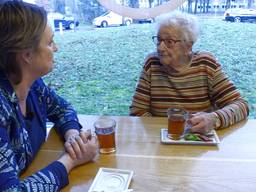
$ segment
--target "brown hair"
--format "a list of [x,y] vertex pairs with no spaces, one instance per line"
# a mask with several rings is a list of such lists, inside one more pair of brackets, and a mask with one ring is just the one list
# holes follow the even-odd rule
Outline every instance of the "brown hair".
[[44,8],[39,7],[35,5],[15,0],[11,1],[3,1],[5,2],[0,3],[0,71],[4,73],[8,76],[12,75],[16,79],[12,79],[13,83],[18,84],[21,82],[22,78],[20,67],[16,58],[16,54],[26,49],[36,50],[47,23],[47,14]]

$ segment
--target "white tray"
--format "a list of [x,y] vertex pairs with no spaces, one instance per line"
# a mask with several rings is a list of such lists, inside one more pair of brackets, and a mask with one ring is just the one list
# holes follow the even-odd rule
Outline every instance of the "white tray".
[[212,130],[212,132],[208,134],[212,136],[207,136],[209,137],[213,140],[211,141],[194,141],[186,140],[183,138],[182,138],[179,140],[173,140],[168,137],[168,130],[166,128],[162,128],[164,129],[161,129],[161,142],[165,144],[177,144],[194,145],[217,145],[221,142],[220,141],[217,134],[215,130]]
[[100,168],[88,192],[121,192],[128,189],[130,183],[133,175],[133,171],[129,170],[116,169],[108,168]]

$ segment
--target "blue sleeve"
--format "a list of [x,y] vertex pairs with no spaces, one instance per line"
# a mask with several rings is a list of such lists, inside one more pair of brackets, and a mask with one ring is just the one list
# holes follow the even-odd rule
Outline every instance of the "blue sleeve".
[[21,171],[16,161],[15,154],[12,149],[9,143],[10,142],[8,138],[7,132],[4,128],[0,127],[0,191],[4,192],[7,191],[32,191],[34,192],[45,191],[49,192],[60,191],[61,188],[68,184],[68,174],[63,164],[56,161],[46,167],[45,168],[22,180],[19,179],[19,175]]
[[33,191],[58,191],[62,188],[68,184],[68,174],[63,164],[57,161],[55,161],[43,169],[32,175],[24,179],[21,183],[22,188],[26,191],[29,189],[33,189]]
[[54,126],[57,130],[57,132],[64,136],[65,132],[70,129],[75,129],[80,130],[82,127],[79,123],[76,111],[73,108],[70,103],[69,103],[61,97],[56,94],[55,91],[46,86],[42,80],[40,79],[38,82],[40,88],[43,93],[43,96],[46,102],[46,108],[47,118],[55,124]]

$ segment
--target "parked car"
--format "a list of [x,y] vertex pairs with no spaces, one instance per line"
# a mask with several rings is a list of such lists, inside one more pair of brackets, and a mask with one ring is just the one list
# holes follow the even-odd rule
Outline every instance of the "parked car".
[[133,23],[137,23],[141,24],[146,23],[153,23],[154,21],[154,19],[153,18],[149,18],[147,19],[135,19],[134,18]]
[[234,22],[255,22],[256,20],[256,10],[254,9],[245,9],[239,8],[235,8],[233,9],[227,9],[224,14],[224,20]]
[[132,18],[122,16],[115,13],[111,11],[109,12],[107,12],[100,16],[93,19],[93,22],[92,22],[94,26],[101,27],[115,26],[126,25],[128,26],[129,25],[133,22]]
[[59,29],[60,27],[60,23],[62,23],[62,25],[63,29],[73,29],[79,25],[79,21],[75,20],[76,19],[72,16],[66,16],[60,13],[56,12],[49,12],[47,16],[49,21],[53,23],[55,30]]

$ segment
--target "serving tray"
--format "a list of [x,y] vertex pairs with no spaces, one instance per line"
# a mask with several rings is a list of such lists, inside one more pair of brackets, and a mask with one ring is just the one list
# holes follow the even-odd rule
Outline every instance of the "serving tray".
[[182,138],[179,140],[173,140],[168,137],[168,130],[166,128],[162,128],[161,131],[161,142],[165,144],[177,144],[194,145],[218,145],[220,142],[219,138],[215,130],[213,130],[209,133],[206,135],[212,140],[210,141],[198,141],[186,140],[183,138]]
[[100,168],[88,192],[121,192],[127,190],[131,181],[133,175],[133,171],[129,170],[118,169],[108,168]]

